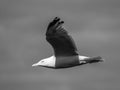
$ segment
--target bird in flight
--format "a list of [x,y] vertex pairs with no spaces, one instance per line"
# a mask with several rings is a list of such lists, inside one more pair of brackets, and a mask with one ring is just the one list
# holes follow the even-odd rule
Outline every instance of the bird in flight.
[[39,66],[51,68],[57,69],[62,68],[66,68],[75,66],[82,65],[90,63],[94,63],[103,61],[102,57],[98,56],[96,57],[92,57],[82,56],[78,54],[78,51],[75,44],[73,39],[63,27],[63,25],[64,21],[61,21],[59,17],[55,17],[52,21],[53,22],[50,22],[47,28],[46,35],[46,39],[51,46],[52,46],[54,51],[54,55],[51,56],[47,58],[40,60],[39,62],[32,65],[34,67]]

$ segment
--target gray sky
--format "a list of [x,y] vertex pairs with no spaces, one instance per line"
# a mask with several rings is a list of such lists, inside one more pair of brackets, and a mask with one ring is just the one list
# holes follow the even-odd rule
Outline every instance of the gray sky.
[[[13,90],[19,89],[24,90],[28,89],[31,90],[35,89],[37,86],[36,90],[41,87],[46,88],[48,88],[44,86],[47,85],[49,89],[54,90],[53,88],[60,87],[60,90],[76,90],[82,88],[82,90],[119,90],[120,88],[119,84],[120,80],[119,75],[120,77],[120,56],[119,58],[120,51],[120,47],[119,49],[120,43],[120,0],[0,0],[0,75],[0,82],[2,86],[1,89],[8,90],[12,89]],[[41,67],[37,68],[32,68],[31,65],[39,60],[49,56],[53,54],[52,47],[46,42],[44,34],[45,34],[48,23],[56,16],[58,16],[65,21],[65,27],[68,32],[72,35],[75,41],[78,48],[80,55],[97,56],[99,55],[106,59],[105,63],[89,65],[62,70],[56,70],[46,69]],[[53,83],[51,85],[49,81]]]

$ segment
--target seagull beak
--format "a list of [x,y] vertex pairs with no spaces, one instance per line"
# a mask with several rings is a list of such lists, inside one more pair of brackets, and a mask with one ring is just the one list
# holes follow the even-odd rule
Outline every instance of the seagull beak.
[[40,65],[37,63],[33,64],[32,67],[35,67]]
[[31,66],[34,67],[38,65],[34,64]]

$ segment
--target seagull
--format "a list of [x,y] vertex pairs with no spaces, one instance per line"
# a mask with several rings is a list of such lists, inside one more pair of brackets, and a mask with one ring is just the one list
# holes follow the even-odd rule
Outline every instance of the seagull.
[[101,56],[93,57],[83,56],[78,54],[78,51],[74,41],[72,37],[68,33],[63,26],[64,21],[61,21],[59,17],[55,17],[49,24],[47,28],[46,35],[46,39],[51,46],[52,46],[54,51],[54,55],[51,56],[47,58],[43,59],[36,63],[31,66],[33,67],[40,66],[44,67],[57,69],[62,68],[67,68],[85,64],[92,63],[102,62],[104,60]]

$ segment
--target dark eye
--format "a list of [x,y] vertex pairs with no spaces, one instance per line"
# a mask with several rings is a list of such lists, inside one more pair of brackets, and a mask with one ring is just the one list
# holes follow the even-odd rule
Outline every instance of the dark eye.
[[45,61],[40,61],[43,62]]

